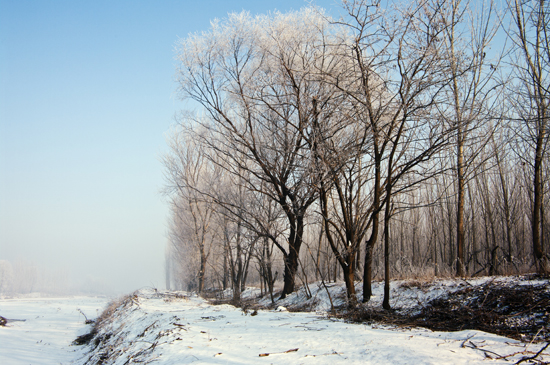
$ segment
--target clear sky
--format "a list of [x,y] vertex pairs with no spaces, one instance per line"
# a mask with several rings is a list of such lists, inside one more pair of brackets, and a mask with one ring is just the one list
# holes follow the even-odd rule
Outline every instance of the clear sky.
[[[212,19],[225,17],[228,12],[246,10],[256,14],[276,9],[285,12],[308,4],[302,0],[156,0],[141,1],[93,0],[83,1],[0,0],[0,260],[14,261],[23,259],[45,268],[67,270],[75,281],[90,280],[106,283],[113,290],[127,292],[146,286],[164,287],[164,250],[167,240],[168,209],[160,192],[163,185],[163,168],[160,158],[165,151],[165,135],[174,121],[174,116],[183,106],[176,96],[174,47],[178,39],[197,31],[207,30]],[[316,4],[338,13],[335,0],[317,0]]]

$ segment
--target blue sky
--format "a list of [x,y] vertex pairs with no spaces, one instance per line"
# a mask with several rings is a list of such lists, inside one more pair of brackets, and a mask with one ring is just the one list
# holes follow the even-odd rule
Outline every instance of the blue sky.
[[[0,0],[0,260],[14,261],[24,259],[40,267],[66,269],[75,280],[93,280],[105,283],[112,289],[126,292],[146,286],[164,287],[163,269],[168,210],[160,192],[163,185],[163,169],[160,158],[165,151],[165,134],[174,122],[173,115],[184,106],[176,97],[174,47],[178,39],[190,33],[208,29],[210,20],[225,17],[228,12],[246,10],[254,14],[277,9],[283,11],[296,10],[308,3],[302,0],[260,1],[171,0],[153,1],[56,1]],[[337,13],[335,1],[322,0],[315,3]]]

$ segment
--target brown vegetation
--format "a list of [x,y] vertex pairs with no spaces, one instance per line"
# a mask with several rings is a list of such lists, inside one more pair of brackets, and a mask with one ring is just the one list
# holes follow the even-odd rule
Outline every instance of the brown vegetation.
[[511,286],[492,281],[480,286],[467,286],[460,290],[450,293],[446,296],[432,300],[418,312],[405,314],[394,311],[389,311],[360,308],[340,313],[337,317],[357,322],[377,323],[393,325],[401,327],[423,327],[436,331],[443,331],[478,330],[501,335],[525,342],[532,341],[550,341],[550,283],[532,285],[520,284]]

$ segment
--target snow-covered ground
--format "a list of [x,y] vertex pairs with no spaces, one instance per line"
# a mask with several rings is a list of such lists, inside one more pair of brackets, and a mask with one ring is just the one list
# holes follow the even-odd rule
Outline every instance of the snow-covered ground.
[[[390,285],[390,303],[392,308],[403,314],[413,314],[432,300],[469,287],[482,286],[489,283],[507,286],[540,285],[546,285],[550,291],[549,280],[531,279],[521,276],[488,276],[464,279],[447,279],[441,278],[430,281],[406,280],[393,280]],[[306,306],[316,311],[327,311],[331,310],[330,301],[336,307],[346,305],[346,289],[344,283],[330,283],[323,285],[318,282],[309,285],[311,297],[307,296],[303,288],[288,296],[284,300],[277,301],[277,305],[292,307]],[[381,308],[384,295],[384,282],[372,282],[372,296],[369,302],[363,306],[369,308]],[[249,288],[243,293],[243,297],[253,297],[261,294],[259,289]],[[362,298],[362,282],[358,282],[355,286],[358,298]],[[271,301],[268,295],[258,302],[266,306],[270,305]],[[230,290],[224,295],[230,298]]]
[[[273,310],[244,310],[228,305],[213,305],[195,295],[182,292],[164,292],[153,290],[141,290],[112,303],[98,326],[98,332],[87,346],[75,346],[70,343],[92,327],[83,325],[84,319],[79,309],[94,319],[106,303],[106,299],[90,298],[0,300],[0,315],[13,319],[26,319],[26,322],[11,322],[9,327],[0,327],[0,364],[118,364],[145,363],[174,364],[386,364],[513,364],[526,357],[535,355],[546,343],[524,343],[504,337],[479,331],[437,332],[419,328],[410,329],[373,324],[354,324],[328,317],[325,309],[330,309],[327,292],[321,285],[313,284],[310,289],[312,296],[309,300],[314,312],[290,312],[285,309],[303,303],[306,298],[304,291],[300,291],[277,303]],[[401,308],[402,313],[410,313],[415,307],[449,291],[458,290],[465,285],[482,284],[488,280],[514,281],[513,278],[486,278],[466,281],[440,280],[423,286],[408,282],[392,282],[393,306]],[[344,302],[343,285],[330,284],[331,298],[336,306]],[[381,284],[375,283],[372,305],[378,306],[381,299]],[[537,361],[550,361],[550,347],[537,357]],[[249,289],[243,295],[250,297],[257,295],[257,290]],[[270,299],[262,299],[261,303],[270,304]]]
[[85,349],[78,346],[71,346],[72,341],[79,335],[89,330],[89,326],[84,324],[85,319],[80,310],[90,319],[94,319],[102,310],[109,300],[105,298],[74,297],[72,298],[28,298],[0,299],[0,315],[11,320],[16,319],[25,321],[9,321],[7,327],[0,327],[0,364],[5,365],[69,364],[83,356]]
[[[126,364],[132,362],[171,364],[332,364],[338,363],[385,364],[486,364],[489,358],[493,364],[510,364],[537,353],[545,344],[523,343],[508,338],[473,330],[454,332],[436,332],[420,328],[409,329],[377,325],[354,324],[326,317],[326,312],[288,312],[282,305],[273,310],[244,310],[228,305],[214,306],[194,295],[152,291],[140,291],[120,302],[110,319],[100,326],[96,344],[89,346],[92,351],[81,359],[78,364],[94,364],[102,360],[106,364]],[[398,282],[394,287],[394,305],[398,302],[402,303],[402,308],[411,307],[423,300],[463,286],[455,281],[442,281],[432,285],[430,289],[410,288]],[[278,304],[292,305],[304,299],[299,291]],[[322,288],[311,290],[319,306],[326,306]],[[333,301],[337,301],[342,287],[333,286]],[[537,360],[550,360],[549,351],[545,351]],[[255,290],[247,290],[244,295],[253,295]]]

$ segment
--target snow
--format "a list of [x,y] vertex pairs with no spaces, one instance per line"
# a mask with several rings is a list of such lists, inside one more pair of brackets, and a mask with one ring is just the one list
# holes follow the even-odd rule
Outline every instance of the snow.
[[[488,364],[510,364],[537,353],[545,343],[523,343],[504,337],[479,331],[437,332],[419,328],[403,328],[373,324],[354,324],[328,317],[325,309],[330,309],[327,292],[321,284],[313,284],[309,287],[313,298],[307,299],[303,290],[275,303],[272,310],[245,310],[228,305],[213,305],[198,296],[183,292],[166,292],[148,289],[136,292],[111,305],[112,315],[100,324],[95,340],[85,346],[70,346],[73,339],[91,329],[77,309],[81,309],[89,317],[95,317],[108,300],[102,298],[22,299],[0,300],[0,315],[14,319],[26,319],[26,322],[10,322],[10,327],[0,328],[0,364],[127,364],[131,363],[190,364],[393,364]],[[466,285],[482,284],[490,280],[515,280],[484,278],[473,281],[437,280],[426,286],[397,281],[392,284],[392,305],[404,313],[413,311],[418,305],[449,291],[458,290]],[[330,283],[331,298],[336,306],[345,302],[344,285]],[[375,283],[372,304],[377,307],[382,299],[382,284]],[[303,303],[308,300],[313,312],[292,312],[294,307]],[[536,360],[550,361],[550,349],[546,349]],[[244,297],[255,297],[259,290],[250,288],[243,292]],[[270,299],[262,299],[263,304],[271,304]]]
[[380,364],[483,364],[487,358],[495,359],[490,363],[501,364],[516,361],[539,350],[545,344],[527,344],[484,332],[471,330],[456,332],[433,332],[422,328],[410,329],[376,325],[354,324],[329,318],[323,312],[289,312],[281,305],[272,310],[244,311],[229,305],[213,306],[200,297],[179,293],[180,298],[173,298],[174,293],[151,291],[140,291],[131,298],[120,304],[111,321],[100,329],[99,336],[107,339],[78,362],[78,364],[95,363],[100,358],[109,359],[105,364],[123,364],[131,362],[152,362],[166,364],[331,364],[343,363]]
[[0,327],[0,364],[12,365],[45,364],[68,364],[81,357],[85,350],[83,347],[71,346],[71,342],[79,335],[89,330],[89,326],[84,324],[85,320],[79,309],[90,319],[95,318],[101,311],[107,302],[107,298],[76,297],[70,298],[28,298],[0,299],[0,315],[9,319],[25,320],[23,321],[9,321],[7,327]]
[[[413,314],[432,300],[463,289],[468,286],[481,286],[490,282],[506,285],[539,285],[548,284],[548,280],[528,280],[523,277],[511,276],[492,276],[464,279],[450,279],[440,278],[429,281],[403,280],[395,280],[390,283],[390,306],[399,313],[406,314]],[[291,307],[307,307],[315,311],[327,311],[331,309],[329,297],[326,288],[319,282],[308,285],[313,297],[308,299],[304,290],[299,290],[282,300],[277,301],[277,305]],[[346,305],[346,289],[344,283],[330,283],[326,285],[329,291],[334,307]],[[382,308],[384,282],[372,282],[372,297],[365,307],[372,308]],[[259,289],[247,288],[242,297],[251,298],[260,295]],[[357,296],[361,299],[363,282],[357,282],[356,287]],[[267,296],[258,301],[263,305],[268,307],[271,303],[271,299]],[[230,298],[230,292],[225,292],[225,296]]]

